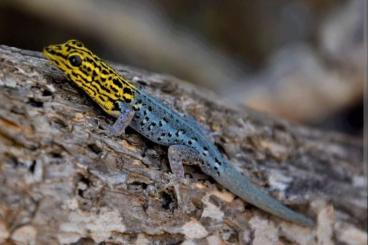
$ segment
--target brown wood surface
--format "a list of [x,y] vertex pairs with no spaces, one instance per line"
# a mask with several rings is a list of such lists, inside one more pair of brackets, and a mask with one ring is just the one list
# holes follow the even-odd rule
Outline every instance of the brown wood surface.
[[318,224],[313,229],[305,228],[283,221],[241,201],[201,172],[199,168],[192,166],[186,168],[188,182],[181,185],[181,191],[186,203],[185,207],[178,207],[174,190],[169,184],[171,175],[167,160],[166,148],[154,144],[129,129],[124,136],[108,137],[103,129],[114,120],[104,114],[98,107],[43,58],[40,53],[0,45],[0,244],[92,244],[100,242],[115,244],[192,244],[364,244],[366,238],[367,194],[363,163],[363,144],[358,140],[344,135],[312,129],[270,117],[247,108],[234,106],[210,92],[195,87],[170,76],[150,73],[129,67],[116,65],[119,71],[166,102],[170,106],[195,118],[212,132],[215,143],[229,160],[256,183],[282,202],[316,220]]

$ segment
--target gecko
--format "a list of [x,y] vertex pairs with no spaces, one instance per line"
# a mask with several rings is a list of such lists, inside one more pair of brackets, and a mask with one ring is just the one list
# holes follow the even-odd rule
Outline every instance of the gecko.
[[113,135],[122,135],[128,126],[154,143],[168,147],[168,159],[171,170],[178,179],[185,178],[184,174],[183,161],[199,162],[200,168],[204,173],[210,176],[220,184],[245,201],[267,212],[285,220],[301,225],[310,227],[314,225],[313,220],[287,207],[251,182],[250,178],[245,175],[235,168],[219,151],[208,136],[206,130],[194,119],[178,112],[159,99],[151,95],[143,89],[138,87],[127,78],[118,73],[115,69],[97,56],[81,42],[77,40],[69,40],[64,43],[49,45],[43,49],[43,55],[66,75],[66,77],[80,88],[108,114],[116,118],[115,122],[108,126],[108,131]]

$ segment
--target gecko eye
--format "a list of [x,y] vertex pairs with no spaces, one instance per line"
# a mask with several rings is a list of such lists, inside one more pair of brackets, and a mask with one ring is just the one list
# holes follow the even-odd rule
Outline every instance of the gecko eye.
[[70,63],[72,66],[76,66],[77,67],[81,65],[82,61],[80,56],[76,55],[73,55],[68,58],[68,59]]

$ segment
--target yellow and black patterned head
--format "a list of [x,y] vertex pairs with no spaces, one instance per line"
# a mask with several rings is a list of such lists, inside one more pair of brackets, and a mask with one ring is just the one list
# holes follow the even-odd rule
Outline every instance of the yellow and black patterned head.
[[110,66],[104,62],[83,45],[80,41],[74,40],[70,40],[62,44],[50,45],[43,50],[44,56],[48,59],[62,71],[64,72],[67,77],[80,87],[95,101],[109,114],[115,116],[119,114],[119,109],[116,102],[121,101],[127,103],[131,103],[134,99],[136,91],[135,87],[128,80],[124,78]]

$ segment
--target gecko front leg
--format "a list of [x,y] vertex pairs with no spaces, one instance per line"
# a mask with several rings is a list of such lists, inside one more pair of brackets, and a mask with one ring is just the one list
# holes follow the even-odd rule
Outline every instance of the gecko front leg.
[[120,105],[119,106],[121,112],[117,119],[116,120],[113,125],[109,125],[107,128],[107,131],[110,135],[117,136],[124,134],[125,132],[126,127],[129,125],[133,118],[135,113],[135,111],[131,109],[126,107],[122,102],[116,102]]

